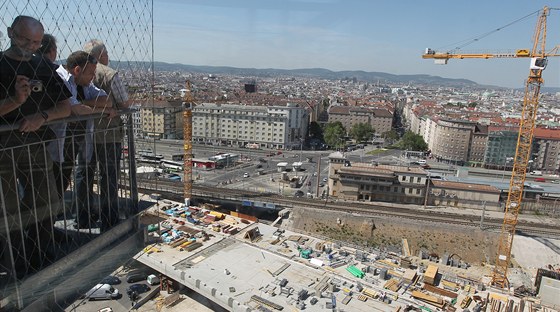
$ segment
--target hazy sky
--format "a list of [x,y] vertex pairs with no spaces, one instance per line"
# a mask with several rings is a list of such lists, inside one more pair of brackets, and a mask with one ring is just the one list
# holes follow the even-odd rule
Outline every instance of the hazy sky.
[[[479,83],[510,87],[522,87],[529,71],[529,59],[451,60],[448,65],[442,66],[421,58],[424,49],[429,47],[438,51],[449,51],[471,39],[481,38],[462,48],[462,52],[503,52],[523,48],[530,49],[538,14],[529,15],[546,6],[560,7],[560,1],[503,1],[481,0],[460,1],[348,0],[154,0],[154,38],[155,60],[195,65],[202,65],[288,69],[320,67],[336,71],[345,70],[379,71],[395,74],[429,74],[452,78],[467,78]],[[560,10],[552,10],[548,20],[547,51],[560,43]],[[560,75],[559,61],[552,57],[544,74],[545,86],[559,87]],[[492,31],[520,20],[496,32]]]

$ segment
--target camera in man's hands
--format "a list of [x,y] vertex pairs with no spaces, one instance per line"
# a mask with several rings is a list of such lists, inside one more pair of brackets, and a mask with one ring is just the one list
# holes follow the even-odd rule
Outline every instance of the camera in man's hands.
[[42,92],[43,90],[43,84],[41,80],[29,80],[29,85],[32,92]]

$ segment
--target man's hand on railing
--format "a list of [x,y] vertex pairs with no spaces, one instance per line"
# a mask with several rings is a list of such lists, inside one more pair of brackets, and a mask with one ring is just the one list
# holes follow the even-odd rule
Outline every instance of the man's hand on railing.
[[22,119],[20,124],[19,131],[24,132],[32,132],[38,130],[46,121],[46,119],[39,113],[38,113],[26,116]]
[[104,109],[104,113],[107,114],[107,118],[111,118],[109,119],[116,117],[118,114],[117,110],[111,107],[109,107]]

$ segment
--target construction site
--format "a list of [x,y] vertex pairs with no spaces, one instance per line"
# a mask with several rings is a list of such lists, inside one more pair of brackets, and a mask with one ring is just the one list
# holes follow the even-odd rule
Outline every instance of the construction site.
[[[142,312],[156,306],[160,311],[185,308],[180,302],[180,289],[191,289],[229,311],[266,311],[297,310],[320,311],[326,310],[349,311],[557,311],[560,286],[560,263],[557,251],[560,240],[547,240],[555,249],[523,236],[514,245],[512,256],[517,261],[509,271],[510,288],[506,289],[492,286],[493,264],[475,260],[475,255],[481,248],[472,246],[472,256],[435,252],[428,247],[418,249],[403,238],[391,248],[377,248],[306,234],[291,228],[295,224],[289,219],[310,216],[313,212],[291,215],[294,211],[288,211],[273,224],[260,223],[253,217],[236,213],[226,214],[205,208],[189,206],[165,200],[156,202],[144,214],[146,247],[134,257],[139,262],[159,272],[162,283],[157,290],[138,302],[136,308]],[[424,228],[415,234],[438,245],[452,230]],[[377,220],[375,226],[385,233],[403,234],[385,220]],[[342,216],[338,220],[338,227],[350,226],[359,232],[360,228],[351,222],[351,218]],[[472,242],[456,242],[465,245],[473,244],[481,238],[476,233]],[[455,239],[460,239],[460,229],[455,229]],[[412,228],[411,223],[401,224],[401,228]],[[469,237],[473,233],[462,232],[463,239]],[[335,214],[322,217],[325,221]]]

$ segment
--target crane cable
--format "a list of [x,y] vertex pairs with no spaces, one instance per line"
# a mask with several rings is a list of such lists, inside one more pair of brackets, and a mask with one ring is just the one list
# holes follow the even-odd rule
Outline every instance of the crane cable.
[[460,50],[464,47],[479,41],[479,40],[489,36],[492,34],[504,29],[512,25],[522,21],[531,17],[538,14],[543,10],[539,8],[539,10],[517,19],[493,30],[469,39],[467,39],[441,47],[436,50],[442,50],[446,47],[457,45],[453,50],[447,51],[450,53],[456,50]]

